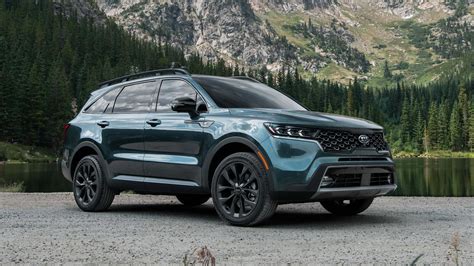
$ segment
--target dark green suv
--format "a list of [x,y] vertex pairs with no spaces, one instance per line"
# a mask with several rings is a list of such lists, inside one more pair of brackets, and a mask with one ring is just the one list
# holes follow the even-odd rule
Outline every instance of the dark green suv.
[[329,212],[340,215],[354,215],[367,209],[375,197],[384,195],[396,189],[394,177],[394,164],[381,127],[369,121],[342,116],[309,111],[289,97],[249,77],[224,77],[191,75],[182,69],[164,69],[123,77],[104,83],[101,88],[93,93],[77,117],[65,126],[65,147],[62,160],[62,170],[65,177],[73,183],[73,193],[78,206],[84,211],[104,211],[111,205],[115,195],[126,190],[147,194],[174,195],[185,205],[201,205],[211,197],[219,217],[231,224],[244,226],[258,224],[271,217],[279,204],[301,202],[320,202]]

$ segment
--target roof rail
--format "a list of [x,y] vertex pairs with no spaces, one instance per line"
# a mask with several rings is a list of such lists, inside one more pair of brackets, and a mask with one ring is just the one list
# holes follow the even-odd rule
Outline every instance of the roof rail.
[[261,82],[253,78],[246,76],[231,76],[230,78],[242,80],[246,80],[258,83],[262,83]]
[[107,81],[100,83],[99,86],[100,88],[132,80],[142,78],[155,76],[170,75],[190,75],[190,73],[186,70],[182,68],[168,68],[166,69],[162,69],[147,71],[129,75],[124,76]]

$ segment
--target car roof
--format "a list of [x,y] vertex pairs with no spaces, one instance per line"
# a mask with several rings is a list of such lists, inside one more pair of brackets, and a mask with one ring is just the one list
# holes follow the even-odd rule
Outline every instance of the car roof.
[[99,85],[99,89],[92,91],[88,100],[85,105],[86,106],[99,98],[109,91],[114,89],[120,87],[139,82],[154,80],[158,78],[179,78],[184,79],[189,81],[193,81],[193,78],[201,79],[214,80],[244,80],[254,82],[260,82],[248,76],[232,76],[226,77],[222,76],[206,75],[199,74],[191,75],[187,70],[179,68],[170,68],[168,69],[161,69],[142,72],[130,75],[124,76],[100,83]]
[[[152,80],[159,78],[175,78],[177,77],[190,80],[194,78],[207,79],[220,79],[231,80],[229,79],[238,80],[245,80],[255,82],[260,82],[248,76],[229,76],[229,77],[209,75],[196,74],[192,75],[187,71],[181,72],[182,69],[163,69],[161,70],[157,70],[149,71],[121,77],[106,81],[99,84],[99,89],[95,90],[91,92],[91,96],[96,96],[101,95],[107,91],[118,86],[121,86],[137,82]],[[163,71],[178,71],[174,74],[166,74],[162,75]]]

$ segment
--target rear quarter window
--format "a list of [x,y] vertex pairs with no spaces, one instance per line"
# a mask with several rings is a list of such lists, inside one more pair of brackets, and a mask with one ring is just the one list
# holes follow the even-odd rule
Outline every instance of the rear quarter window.
[[111,90],[98,99],[84,110],[87,113],[100,113],[111,112],[112,109],[116,98],[121,89],[121,87],[119,87]]

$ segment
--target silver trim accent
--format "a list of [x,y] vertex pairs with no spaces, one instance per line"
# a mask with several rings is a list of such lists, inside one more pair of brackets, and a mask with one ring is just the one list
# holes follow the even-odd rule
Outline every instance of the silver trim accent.
[[112,180],[124,181],[141,183],[146,185],[147,184],[152,184],[171,185],[184,186],[193,187],[197,187],[200,185],[199,184],[193,181],[185,180],[171,179],[159,178],[154,178],[139,176],[119,175],[117,176],[112,178]]
[[324,199],[347,198],[359,198],[376,197],[385,195],[397,189],[397,185],[391,184],[392,185],[372,186],[346,187],[336,188],[323,188],[316,192],[312,195],[311,199]]
[[324,150],[321,145],[317,140],[309,139],[294,137],[290,137],[274,135],[270,135],[273,137],[279,139],[281,139],[296,140],[309,142],[316,143],[321,150],[322,151],[324,152]]
[[370,186],[347,187],[329,188],[323,188],[319,191],[317,192],[322,192],[326,193],[327,192],[344,192],[349,191],[347,192],[354,191],[373,190],[394,189],[398,186],[394,184],[389,184],[391,185]]

